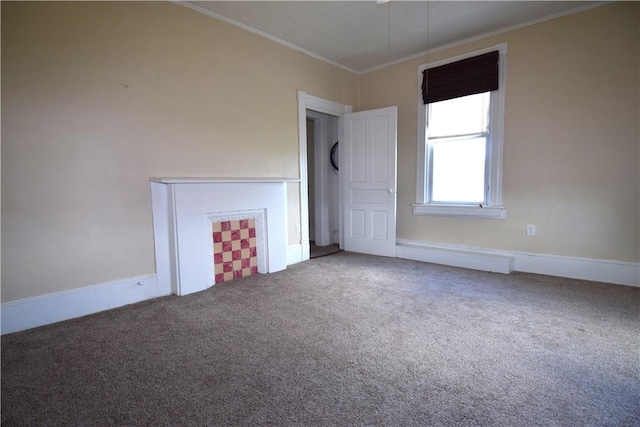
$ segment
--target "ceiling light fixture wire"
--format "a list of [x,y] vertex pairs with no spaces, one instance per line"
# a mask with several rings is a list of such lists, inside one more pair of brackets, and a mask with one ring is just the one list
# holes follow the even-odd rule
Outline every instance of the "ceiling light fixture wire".
[[426,67],[424,73],[424,88],[425,93],[428,93],[428,80],[429,58],[429,48],[430,50],[429,43],[429,11],[430,9],[429,0],[426,0],[426,48],[425,55]]
[[390,99],[392,95],[391,70],[391,1],[387,1],[387,30],[386,63],[384,66],[385,70],[386,82],[387,82],[385,92],[386,98]]
[[388,5],[388,31],[387,50],[387,63],[391,63],[391,3],[389,0]]

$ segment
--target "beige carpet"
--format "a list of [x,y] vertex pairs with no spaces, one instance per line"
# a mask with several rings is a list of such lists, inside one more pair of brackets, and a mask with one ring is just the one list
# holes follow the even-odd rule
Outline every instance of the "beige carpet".
[[183,297],[163,298],[2,337],[2,426],[64,425],[91,426],[275,425],[502,426],[640,426],[640,389],[638,351],[640,347],[639,288],[523,274],[501,275],[343,252],[301,263],[275,274],[253,276],[217,285],[207,291]]

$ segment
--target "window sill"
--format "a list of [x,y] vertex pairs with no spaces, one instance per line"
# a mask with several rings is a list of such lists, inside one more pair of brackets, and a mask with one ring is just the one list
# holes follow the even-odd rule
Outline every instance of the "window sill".
[[506,208],[503,206],[485,206],[481,207],[478,205],[445,205],[423,204],[413,204],[413,215],[425,215],[466,218],[493,219],[505,219],[506,215]]

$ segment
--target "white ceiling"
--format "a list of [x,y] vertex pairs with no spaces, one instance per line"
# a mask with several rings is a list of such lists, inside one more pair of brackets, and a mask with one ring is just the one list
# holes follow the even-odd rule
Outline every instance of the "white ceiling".
[[198,1],[180,2],[184,5],[255,32],[343,68],[360,73],[441,47],[485,35],[594,7],[606,3],[593,1],[395,1],[379,4],[375,0],[365,1]]

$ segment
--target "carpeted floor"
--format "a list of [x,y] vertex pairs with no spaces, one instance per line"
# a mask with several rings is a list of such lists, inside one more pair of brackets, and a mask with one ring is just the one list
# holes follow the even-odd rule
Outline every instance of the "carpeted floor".
[[207,291],[183,297],[166,297],[2,337],[2,426],[65,425],[99,426],[106,425],[343,425],[436,426],[467,425],[500,426],[631,426],[640,425],[639,330],[640,288],[636,288],[526,274],[501,275],[343,252],[291,266],[285,271],[216,285]]

